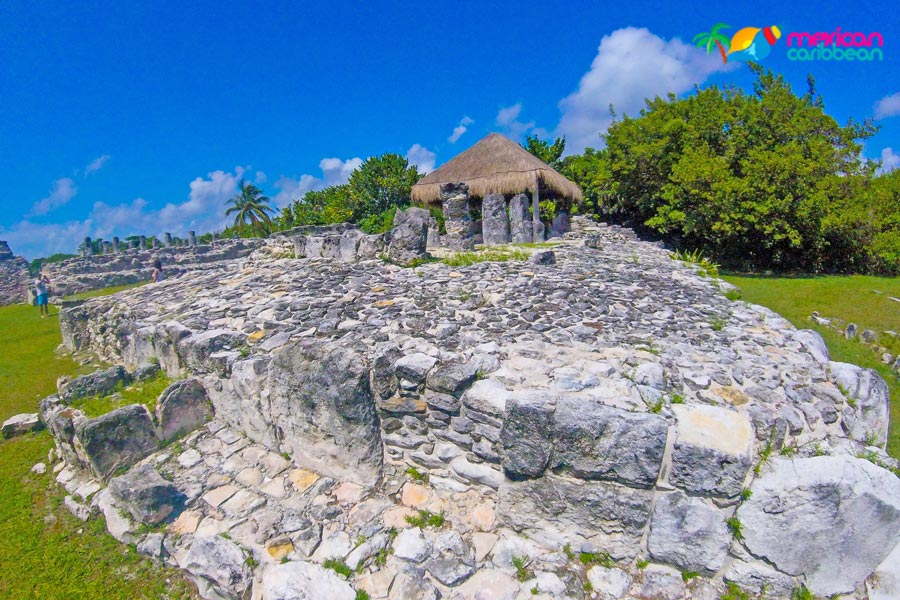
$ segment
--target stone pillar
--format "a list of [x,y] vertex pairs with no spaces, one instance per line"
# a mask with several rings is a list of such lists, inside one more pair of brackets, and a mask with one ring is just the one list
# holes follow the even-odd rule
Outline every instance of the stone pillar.
[[90,257],[92,254],[92,241],[90,237],[85,237],[84,240],[83,253],[83,257]]
[[483,235],[483,242],[485,246],[508,244],[510,241],[510,226],[506,203],[503,195],[497,194],[490,194],[484,198],[482,203]]
[[166,232],[164,235],[164,243],[166,247],[169,247],[173,245],[173,242],[171,233]]
[[142,236],[139,237],[139,249],[142,250],[146,250],[147,248],[147,242],[146,237],[142,235]]
[[113,237],[112,244],[112,248],[114,253],[118,253],[120,249],[120,241],[118,237]]
[[102,244],[103,249],[103,253],[104,255],[112,253],[112,246],[111,242],[107,241],[103,241]]
[[133,238],[130,242],[130,249],[138,249],[140,244],[139,240]]
[[153,237],[152,240],[152,248],[154,249],[158,249],[160,245],[159,242],[159,240],[155,237]]
[[196,246],[196,238],[195,231],[188,231],[188,244],[191,248],[192,247]]
[[533,241],[533,224],[530,219],[529,210],[529,198],[524,194],[517,194],[510,200],[509,207],[509,215],[511,235],[511,241],[514,243],[529,243]]
[[440,186],[440,195],[445,221],[446,234],[442,237],[441,241],[448,249],[458,251],[468,251],[474,249],[474,240],[470,232],[471,219],[469,212],[469,203],[468,186],[464,183],[445,183]]
[[568,213],[561,212],[552,220],[550,237],[561,237],[570,230]]
[[428,220],[427,243],[427,248],[432,248],[440,246],[440,236],[437,219],[431,216]]

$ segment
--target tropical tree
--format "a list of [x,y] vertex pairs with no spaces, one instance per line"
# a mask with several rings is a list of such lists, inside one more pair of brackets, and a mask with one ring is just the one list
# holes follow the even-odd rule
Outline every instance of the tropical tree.
[[411,165],[402,155],[388,153],[383,155],[369,158],[358,167],[350,176],[348,184],[353,210],[353,221],[358,222],[362,219],[383,213],[393,208],[403,208],[410,204],[411,188],[421,177],[415,165]]
[[719,33],[719,29],[727,29],[731,27],[723,23],[719,23],[712,27],[711,31],[698,34],[693,38],[693,42],[697,47],[704,48],[710,55],[713,45],[717,46],[722,57],[723,63],[727,63],[727,56],[725,48],[723,44],[729,44],[729,38],[723,34]]
[[542,140],[536,136],[527,136],[526,143],[521,146],[530,153],[545,163],[557,170],[562,166],[561,157],[565,150],[566,142],[565,137],[557,138],[552,142]]
[[248,225],[253,233],[264,234],[269,231],[272,224],[270,214],[274,209],[269,205],[270,199],[263,195],[262,191],[254,185],[247,183],[241,178],[238,193],[226,203],[229,207],[226,211],[226,216],[235,215],[233,226],[241,233],[245,232]]

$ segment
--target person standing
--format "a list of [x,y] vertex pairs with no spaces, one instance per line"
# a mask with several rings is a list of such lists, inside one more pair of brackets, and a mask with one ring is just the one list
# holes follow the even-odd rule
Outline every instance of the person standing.
[[40,310],[41,318],[46,318],[49,314],[49,305],[48,301],[49,289],[49,278],[45,275],[43,275],[35,280],[35,285],[36,303]]
[[155,283],[161,282],[164,278],[163,270],[161,260],[157,258],[153,262],[152,282]]

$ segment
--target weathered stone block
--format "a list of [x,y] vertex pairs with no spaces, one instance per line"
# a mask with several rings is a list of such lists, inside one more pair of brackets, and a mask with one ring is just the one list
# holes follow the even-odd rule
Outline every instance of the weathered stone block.
[[143,405],[133,404],[118,409],[94,419],[86,419],[75,424],[75,434],[76,446],[81,452],[95,476],[104,481],[121,469],[129,468],[156,450],[158,443],[150,414]]
[[108,488],[111,495],[118,505],[128,511],[137,522],[152,525],[163,522],[176,515],[182,510],[186,497],[171,483],[162,478],[151,465],[143,465],[129,471],[123,475],[110,480]]
[[118,388],[130,383],[131,377],[122,366],[115,366],[104,370],[100,370],[90,374],[80,376],[70,381],[65,378],[60,379],[58,383],[58,396],[64,403],[71,403],[74,399],[99,395],[105,395],[111,393]]
[[900,539],[900,480],[893,474],[865,460],[847,456],[822,456],[798,459],[774,458],[751,487],[752,495],[737,511],[736,516],[740,519],[746,547],[753,555],[764,559],[786,574],[806,576],[807,585],[813,593],[824,597],[852,592],[877,568]]
[[853,439],[875,445],[884,448],[887,441],[889,418],[889,393],[886,383],[876,371],[859,367],[851,364],[830,361],[829,368],[832,376],[847,392],[856,405],[852,408],[855,418],[849,428],[848,434]]
[[244,600],[252,584],[252,571],[247,563],[244,551],[234,542],[217,535],[195,537],[188,552],[180,562],[181,568],[186,570],[197,585],[201,596],[207,598],[211,597],[232,600]]
[[178,438],[195,429],[213,417],[213,409],[203,385],[196,379],[186,379],[174,383],[165,389],[157,401],[155,409],[156,416],[159,427],[159,437],[164,442],[168,442]]
[[714,406],[697,406],[677,405],[672,407],[677,417],[677,430],[669,482],[693,494],[733,497],[740,493],[752,462],[752,450],[753,429],[746,414]]
[[662,416],[648,413],[635,413],[578,398],[563,397],[559,400],[552,422],[552,440],[553,454],[550,467],[564,470],[579,478],[618,481],[634,487],[652,488],[658,478],[666,443],[668,424]]
[[503,468],[509,476],[514,478],[529,477],[540,477],[548,466],[553,448],[551,433],[554,409],[556,408],[556,396],[545,389],[509,392],[506,403],[506,413],[501,432],[501,440],[500,455]]
[[482,227],[483,237],[483,243],[486,245],[497,245],[508,244],[510,241],[509,221],[505,199],[501,194],[489,194],[483,199],[482,206],[482,213],[483,223]]
[[4,438],[8,438],[39,430],[44,426],[37,413],[17,414],[3,422],[1,431]]
[[656,502],[651,521],[651,530],[648,545],[652,557],[656,560],[673,565],[685,571],[690,571],[711,575],[719,570],[724,564],[732,536],[726,525],[724,513],[701,498],[687,496],[681,492],[677,491],[662,495]]
[[527,195],[523,194],[517,194],[509,201],[509,217],[512,243],[531,243],[533,238],[533,227],[529,209],[530,201]]
[[427,387],[432,390],[438,392],[452,395],[458,397],[470,386],[475,382],[477,375],[477,370],[474,365],[466,363],[452,363],[443,365],[431,371],[428,376],[427,383]]
[[429,256],[427,252],[427,232],[430,215],[427,210],[416,207],[411,207],[403,211],[396,211],[387,254],[390,261],[401,266],[408,266]]

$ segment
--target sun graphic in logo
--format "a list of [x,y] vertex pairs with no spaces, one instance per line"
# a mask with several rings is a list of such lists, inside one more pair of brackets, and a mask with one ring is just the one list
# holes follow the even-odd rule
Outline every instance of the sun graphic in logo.
[[763,28],[747,27],[738,30],[730,39],[719,31],[731,27],[723,23],[717,23],[711,31],[698,34],[693,38],[693,42],[697,47],[704,48],[710,55],[714,46],[718,47],[724,64],[730,61],[758,61],[768,56],[776,42],[781,36],[780,29],[775,25]]

